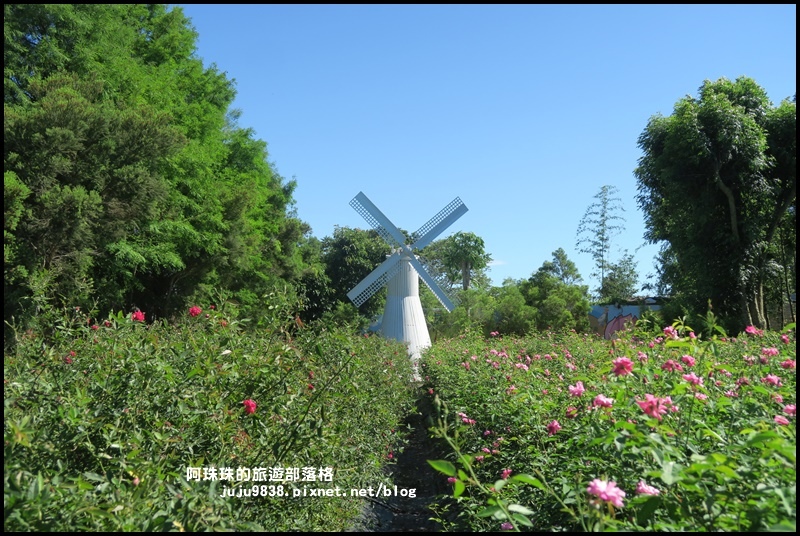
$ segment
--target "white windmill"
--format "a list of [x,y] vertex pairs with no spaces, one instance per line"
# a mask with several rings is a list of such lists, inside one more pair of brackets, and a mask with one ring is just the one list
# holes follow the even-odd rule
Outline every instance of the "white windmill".
[[452,311],[455,307],[426,270],[414,253],[429,244],[446,228],[468,211],[466,205],[457,197],[412,235],[417,239],[413,244],[407,245],[403,233],[360,191],[349,203],[391,247],[392,251],[388,258],[347,294],[348,298],[358,307],[386,284],[388,288],[387,300],[380,330],[384,337],[392,338],[405,343],[414,368],[414,380],[420,380],[417,369],[422,349],[429,347],[431,343],[419,296],[419,278],[421,278],[448,311]]

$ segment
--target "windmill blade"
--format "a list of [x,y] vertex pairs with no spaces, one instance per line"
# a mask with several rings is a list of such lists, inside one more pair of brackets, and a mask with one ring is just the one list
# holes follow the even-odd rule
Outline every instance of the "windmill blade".
[[388,280],[396,274],[400,267],[400,253],[394,253],[389,257],[366,277],[355,287],[351,291],[347,293],[348,298],[358,307],[359,307],[376,292],[386,284]]
[[455,306],[442,290],[431,276],[427,272],[425,268],[413,254],[408,255],[410,262],[415,269],[422,280],[434,294],[443,306],[451,313]]
[[363,192],[358,192],[360,193],[351,200],[350,204],[390,245],[403,247],[406,240],[404,236],[392,223],[367,197]]
[[414,233],[414,236],[420,236],[412,246],[413,249],[422,249],[431,242],[443,231],[461,216],[469,210],[459,197],[457,197],[452,201],[430,220]]

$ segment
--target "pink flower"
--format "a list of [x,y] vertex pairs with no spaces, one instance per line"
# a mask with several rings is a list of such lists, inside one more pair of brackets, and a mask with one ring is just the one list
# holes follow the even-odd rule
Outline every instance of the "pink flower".
[[571,396],[576,397],[580,397],[585,391],[584,385],[583,385],[582,381],[578,381],[574,386],[568,386],[568,389]]
[[662,421],[661,415],[666,414],[672,405],[671,399],[670,397],[662,398],[656,397],[651,394],[645,394],[645,400],[637,400],[636,402],[645,413],[649,416]]
[[637,494],[648,495],[656,496],[660,494],[660,491],[656,488],[652,486],[648,485],[643,481],[639,481],[636,490]]
[[671,359],[664,363],[661,367],[662,370],[669,371],[683,371],[682,365]]
[[759,330],[754,326],[750,325],[745,328],[745,332],[751,335],[763,336],[763,330]]
[[448,477],[447,482],[453,484],[458,480],[455,477]]
[[99,329],[99,326],[97,324],[93,324],[91,327],[92,330],[96,330],[95,331]]
[[792,369],[796,368],[796,361],[790,359],[786,359],[786,360],[780,363],[780,366],[785,369]]
[[606,397],[602,394],[598,394],[595,398],[593,402],[593,406],[598,407],[603,407],[612,408],[614,400]]
[[615,506],[619,507],[623,507],[623,498],[625,497],[626,493],[617,486],[615,482],[594,479],[587,488],[587,492],[597,497],[602,500],[610,503]]
[[674,327],[670,326],[666,326],[663,330],[664,335],[672,339],[678,339],[679,335],[677,331]]
[[786,334],[782,334],[781,337],[781,341],[785,344],[789,344],[789,342],[790,342],[788,337]]
[[508,522],[502,522],[500,528],[504,531],[508,531],[513,530],[514,527],[513,527],[512,523]]
[[645,352],[639,351],[638,350],[637,355],[639,361],[644,363],[648,361],[648,356]]
[[472,425],[477,424],[475,420],[468,417],[465,413],[461,412],[457,413],[461,418],[462,422],[466,424]]
[[695,393],[695,398],[701,400],[705,400],[709,397],[706,394],[697,392],[699,393]]
[[794,404],[787,404],[783,409],[784,413],[791,416],[796,416],[796,405]]
[[689,355],[683,355],[681,359],[685,365],[686,364],[689,368],[695,365],[695,358]]
[[548,435],[552,436],[560,430],[562,429],[561,425],[560,424],[557,420],[554,420],[547,425]]
[[189,308],[189,312],[190,316],[194,317],[198,316],[202,313],[202,309],[197,306],[193,306]]
[[512,470],[507,468],[501,472],[501,478],[504,479],[504,480],[509,478],[512,472]]
[[632,369],[633,363],[628,357],[622,357],[624,358],[619,358],[613,361],[614,368],[613,370],[614,374],[618,376],[632,374]]
[[782,384],[780,378],[772,374],[768,374],[766,377],[762,378],[761,382],[774,386],[781,386]]
[[774,418],[774,422],[780,425],[787,425],[789,424],[789,420],[784,417],[780,415],[776,415]]
[[145,313],[137,309],[132,313],[131,318],[133,321],[144,322],[145,320]]
[[703,379],[697,376],[693,373],[689,373],[691,374],[685,374],[681,377],[685,380],[692,385],[697,385],[702,386],[703,384]]
[[251,399],[247,399],[242,402],[245,408],[245,412],[248,414],[252,414],[255,413],[257,407],[256,402]]
[[774,356],[778,355],[779,351],[776,347],[774,347],[766,348],[766,347],[761,350],[762,355],[767,357]]
[[576,417],[578,413],[578,409],[575,407],[569,406],[566,411],[566,416],[568,419],[572,419]]

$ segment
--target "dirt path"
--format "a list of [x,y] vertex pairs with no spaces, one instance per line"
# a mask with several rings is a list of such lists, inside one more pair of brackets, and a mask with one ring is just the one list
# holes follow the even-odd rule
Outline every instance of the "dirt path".
[[445,477],[431,468],[426,460],[433,459],[441,459],[445,454],[428,435],[430,409],[425,397],[421,397],[417,405],[417,410],[407,417],[405,424],[411,427],[408,443],[402,453],[398,454],[397,462],[390,472],[393,484],[400,490],[414,490],[415,498],[395,496],[384,499],[373,499],[368,502],[358,522],[349,532],[439,532],[442,528],[440,524],[429,519],[436,514],[427,508],[439,495],[452,493]]

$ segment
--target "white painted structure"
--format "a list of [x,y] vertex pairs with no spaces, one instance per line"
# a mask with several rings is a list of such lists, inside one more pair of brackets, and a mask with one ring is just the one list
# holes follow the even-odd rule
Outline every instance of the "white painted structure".
[[385,261],[348,293],[348,297],[358,307],[384,285],[388,285],[387,300],[380,331],[384,337],[392,338],[405,343],[414,368],[414,380],[419,382],[418,363],[423,349],[431,345],[430,337],[419,297],[419,279],[420,277],[449,312],[455,307],[418,260],[414,252],[423,248],[430,243],[444,230],[468,210],[458,196],[412,236],[419,237],[412,245],[405,244],[405,237],[363,193],[359,193],[349,204],[394,248]]

